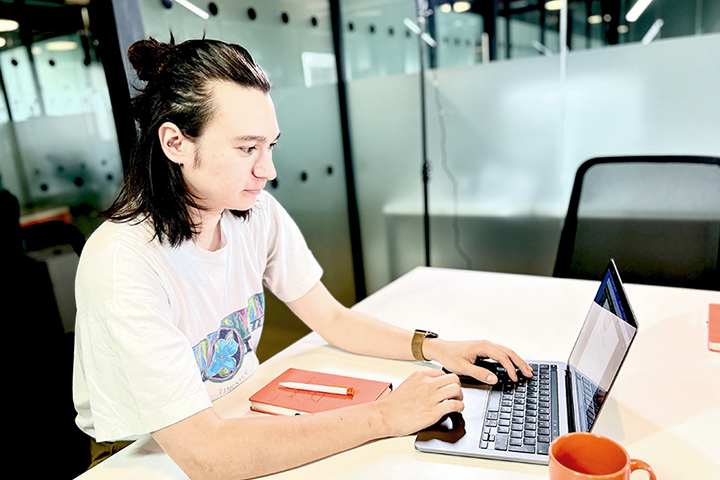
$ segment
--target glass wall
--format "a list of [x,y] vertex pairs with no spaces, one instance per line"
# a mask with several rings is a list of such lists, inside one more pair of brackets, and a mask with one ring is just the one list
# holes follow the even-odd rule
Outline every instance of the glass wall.
[[417,73],[420,68],[417,40],[404,24],[405,19],[416,17],[415,8],[412,3],[404,0],[367,0],[352,2],[341,2],[341,28],[345,59],[345,77],[347,81],[380,76]]
[[0,162],[1,185],[19,199],[23,215],[40,214],[50,208],[74,209],[74,220],[87,235],[97,223],[89,213],[107,207],[117,193],[122,177],[122,167],[107,85],[102,65],[98,60],[87,38],[77,32],[31,42],[7,42],[0,52],[0,64],[6,101],[0,117],[0,134],[3,152]]
[[[424,265],[422,164],[424,148],[432,170],[429,185],[431,266],[552,275],[561,230],[576,169],[584,161],[597,156],[675,154],[720,156],[720,137],[712,132],[720,129],[720,77],[715,59],[720,53],[720,3],[701,1],[652,2],[635,20],[627,17],[635,2],[540,2],[530,1],[495,2],[495,10],[483,9],[494,2],[428,2],[427,32],[435,42],[422,42],[405,26],[417,48],[401,60],[385,53],[368,31],[355,31],[352,47],[346,44],[346,69],[351,71],[348,93],[367,283],[369,294],[418,265]],[[342,0],[343,26],[373,15],[375,23],[418,24],[417,1]],[[419,64],[418,44],[428,60],[424,74],[424,96],[420,95],[419,70],[402,71],[401,64]],[[362,51],[363,38],[367,49],[362,78],[358,78],[353,52]],[[425,113],[425,129],[420,120]]]
[[[70,247],[68,238],[77,238],[79,243],[99,224],[97,213],[108,206],[116,196],[122,179],[122,165],[107,83],[100,58],[97,39],[90,25],[88,1],[72,4],[42,5],[0,4],[0,84],[3,96],[0,108],[0,187],[15,197],[19,206],[19,218],[15,219],[10,211],[3,213],[14,225],[3,225],[4,236],[12,228],[23,226],[14,248],[43,265],[51,282],[54,296],[50,310],[53,317],[58,316],[65,332],[73,331],[75,311],[73,285],[79,250]],[[35,278],[31,285],[42,280]],[[31,286],[28,294],[33,295]]]

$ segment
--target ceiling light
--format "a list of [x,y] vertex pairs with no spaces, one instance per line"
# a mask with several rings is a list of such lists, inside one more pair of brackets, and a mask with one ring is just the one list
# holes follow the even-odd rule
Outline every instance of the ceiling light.
[[411,31],[415,34],[419,36],[422,32],[422,29],[408,18],[405,18],[403,21],[404,25]]
[[0,38],[0,48],[4,47],[6,45],[6,41],[5,38],[1,37]]
[[411,20],[408,17],[403,20],[404,25],[411,31],[417,35],[419,35],[421,39],[431,47],[436,47],[437,45],[436,41],[430,36],[427,33],[423,32],[421,28]]
[[445,13],[450,13],[452,10],[452,5],[449,3],[445,3],[439,6],[439,8],[440,12]]
[[175,2],[189,10],[195,14],[206,20],[209,18],[209,14],[189,1],[187,0],[174,0]]
[[46,43],[45,48],[49,51],[67,51],[76,49],[79,45],[73,41],[53,41]]
[[561,10],[563,5],[563,0],[550,0],[545,3],[545,9],[550,11],[554,11]]
[[8,32],[16,30],[19,28],[19,24],[17,21],[6,19],[0,19],[0,32]]
[[600,24],[602,21],[602,16],[600,15],[590,15],[587,20],[589,24]]
[[458,1],[453,4],[453,10],[457,13],[462,13],[470,10],[471,9],[471,5],[469,1]]
[[660,31],[664,24],[664,21],[661,19],[657,19],[651,26],[650,28],[643,37],[641,41],[642,44],[646,45],[652,42],[659,35]]
[[623,34],[628,33],[629,29],[630,28],[626,25],[619,25],[617,28],[618,33]]
[[628,12],[625,19],[629,22],[635,22],[639,17],[645,10],[651,2],[653,0],[638,0]]
[[542,44],[536,40],[532,40],[532,46],[544,55],[549,57],[553,55],[552,51]]
[[41,47],[37,46],[32,46],[31,49],[31,53],[34,55],[38,55],[42,54],[43,50]]

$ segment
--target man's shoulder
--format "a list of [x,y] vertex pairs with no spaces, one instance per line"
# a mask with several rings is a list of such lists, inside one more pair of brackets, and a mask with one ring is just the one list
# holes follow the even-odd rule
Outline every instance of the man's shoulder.
[[76,276],[76,288],[78,303],[83,311],[100,306],[117,297],[119,291],[126,291],[129,286],[145,283],[149,285],[156,281],[158,273],[167,263],[168,256],[164,248],[157,239],[153,239],[153,227],[145,222],[124,222],[106,221],[95,230],[86,243],[81,254]]
[[83,250],[83,256],[92,256],[96,258],[107,255],[114,255],[120,249],[126,249],[130,251],[151,251],[160,248],[160,242],[154,235],[154,229],[148,220],[140,221],[134,220],[122,222],[107,220],[98,227],[89,237]]
[[150,220],[134,220],[122,221],[106,220],[92,233],[87,242],[114,242],[118,241],[135,242],[139,241],[144,242],[151,241],[154,235],[152,226]]

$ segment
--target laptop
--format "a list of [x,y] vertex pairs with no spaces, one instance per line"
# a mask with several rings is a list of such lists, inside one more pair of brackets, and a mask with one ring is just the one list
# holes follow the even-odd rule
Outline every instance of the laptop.
[[567,362],[547,361],[528,361],[534,371],[533,377],[528,379],[519,374],[517,383],[511,381],[501,366],[498,371],[499,382],[492,386],[483,384],[470,377],[461,377],[465,408],[461,414],[451,414],[436,424],[418,433],[414,447],[421,452],[445,454],[547,465],[549,443],[558,436],[573,431],[590,432],[594,426],[638,330],[638,324],[625,293],[615,262],[611,260]]

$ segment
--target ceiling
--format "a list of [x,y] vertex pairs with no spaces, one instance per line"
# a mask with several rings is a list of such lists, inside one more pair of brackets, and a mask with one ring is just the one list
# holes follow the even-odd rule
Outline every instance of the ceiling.
[[14,48],[20,45],[28,45],[46,39],[78,32],[85,29],[82,10],[89,4],[91,0],[0,0],[0,19],[16,20],[19,24],[19,29],[9,32],[0,32],[0,36],[6,40],[0,49]]

